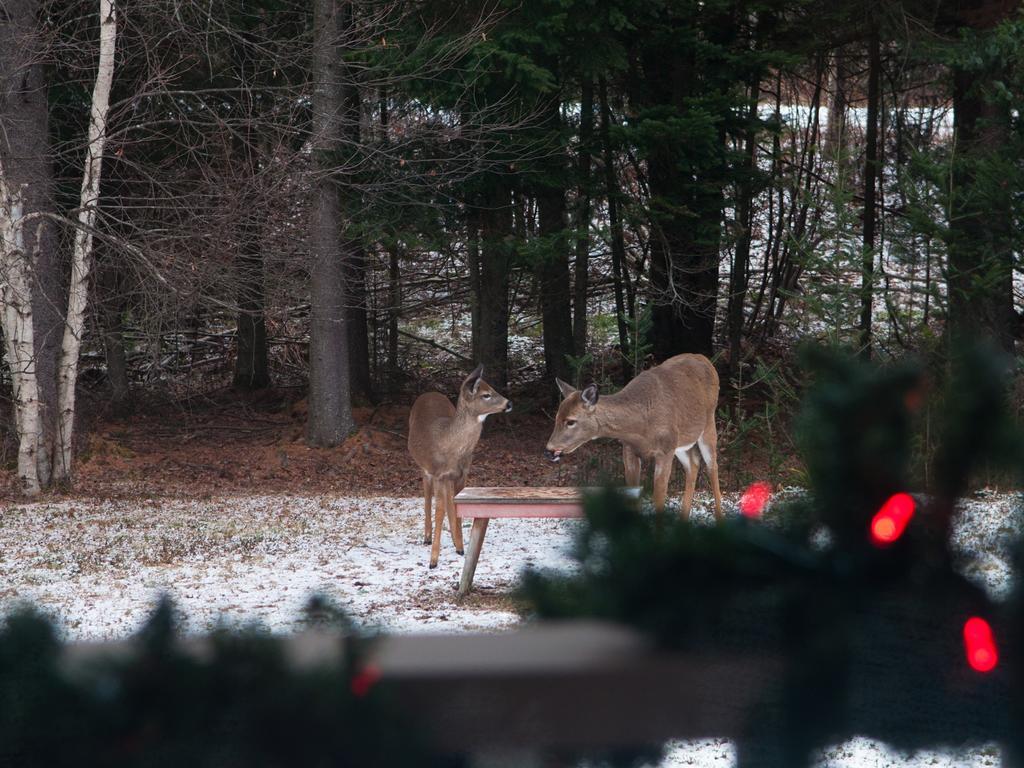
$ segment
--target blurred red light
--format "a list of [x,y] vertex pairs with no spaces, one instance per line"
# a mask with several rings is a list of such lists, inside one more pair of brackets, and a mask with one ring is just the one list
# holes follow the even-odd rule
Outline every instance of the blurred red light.
[[896,541],[902,535],[914,513],[916,504],[912,496],[906,493],[897,493],[890,497],[872,519],[870,529],[873,542],[878,546],[886,546]]
[[379,680],[381,676],[381,672],[376,666],[368,665],[355,675],[353,677],[351,681],[351,691],[356,698],[361,698],[365,697]]
[[744,516],[753,518],[760,516],[771,495],[771,484],[762,481],[751,484],[744,492],[741,497],[739,504],[740,510]]
[[965,650],[968,664],[976,671],[985,673],[994,669],[998,662],[998,656],[991,628],[987,621],[979,617],[971,617],[965,622],[963,630]]

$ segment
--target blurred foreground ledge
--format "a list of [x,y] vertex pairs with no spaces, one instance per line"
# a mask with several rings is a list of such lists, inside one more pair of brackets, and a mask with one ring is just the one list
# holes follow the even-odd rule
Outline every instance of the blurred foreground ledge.
[[[740,766],[787,765],[787,740],[804,730],[815,730],[819,712],[834,711],[839,697],[846,716],[834,736],[871,735],[904,750],[1007,740],[1009,726],[1009,676],[1000,670],[984,677],[953,664],[946,675],[938,675],[910,650],[930,630],[915,620],[897,635],[909,642],[864,655],[852,668],[846,694],[837,694],[825,679],[817,690],[818,700],[794,700],[787,682],[810,671],[804,660],[763,647],[746,652],[705,650],[664,651],[634,630],[613,624],[580,620],[545,622],[503,634],[385,636],[374,640],[360,658],[375,693],[386,696],[399,711],[405,712],[438,751],[471,756],[473,765],[495,765],[493,757],[515,755],[515,765],[531,765],[543,754],[608,751],[662,743],[668,739],[716,737],[735,740]],[[338,668],[345,658],[347,641],[340,631],[313,630],[281,639],[288,663],[306,670]],[[134,645],[125,643],[81,643],[67,646],[61,660],[69,674],[109,655],[132,654]],[[208,637],[178,640],[181,651],[201,659],[212,652]],[[900,618],[882,610],[873,619],[886,625]]]
[[[391,697],[398,708],[407,711],[440,750],[467,753],[575,749],[610,749],[658,743],[667,739],[710,736],[741,737],[750,709],[770,696],[782,681],[783,665],[779,658],[661,651],[636,631],[615,624],[586,621],[547,622],[503,634],[425,635],[384,636],[372,642],[364,668],[373,670],[374,685]],[[298,668],[332,667],[343,661],[345,638],[341,632],[313,630],[281,639],[288,660]],[[133,642],[79,643],[65,646],[62,663],[68,673],[113,655],[134,653]],[[201,660],[212,655],[208,638],[196,637],[177,640],[180,650]]]

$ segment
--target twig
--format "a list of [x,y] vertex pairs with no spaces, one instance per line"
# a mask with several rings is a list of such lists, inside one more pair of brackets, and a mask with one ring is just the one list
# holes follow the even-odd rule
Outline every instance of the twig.
[[474,362],[469,358],[447,347],[428,339],[420,337],[406,331],[399,329],[398,331],[399,335],[407,337],[448,353],[471,365]]

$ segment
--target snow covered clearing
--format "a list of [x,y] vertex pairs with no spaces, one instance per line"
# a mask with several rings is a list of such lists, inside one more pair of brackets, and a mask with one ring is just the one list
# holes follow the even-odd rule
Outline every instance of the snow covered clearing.
[[[574,566],[567,552],[578,520],[493,520],[477,571],[473,596],[460,603],[454,598],[462,564],[446,531],[438,569],[427,570],[428,548],[422,544],[422,500],[413,498],[262,495],[197,499],[73,500],[12,506],[0,511],[0,614],[22,601],[32,602],[57,618],[68,640],[122,638],[139,628],[161,592],[173,596],[185,631],[201,632],[220,623],[258,622],[275,632],[289,632],[303,627],[302,609],[312,594],[319,593],[344,606],[361,625],[397,632],[503,631],[524,621],[523,610],[513,595],[520,570],[527,565],[568,570]],[[961,504],[952,542],[963,572],[1001,599],[1013,588],[1009,550],[1023,523],[1017,495],[983,491]],[[856,738],[823,751],[819,764],[833,768],[862,768],[897,765],[938,767],[1000,765],[1000,751],[993,745],[902,755],[868,739]],[[728,741],[711,739],[674,745],[663,766],[725,766],[735,763],[735,750]],[[697,495],[693,520],[708,523],[712,520],[709,497]],[[727,509],[734,509],[736,497],[727,497]]]
[[446,531],[438,569],[427,569],[429,547],[423,545],[422,499],[259,496],[219,499],[86,502],[76,501],[21,506],[6,511],[0,519],[0,608],[9,609],[14,601],[27,600],[54,614],[70,639],[105,639],[125,636],[138,629],[160,594],[170,594],[180,610],[184,631],[201,632],[221,622],[259,622],[274,632],[289,632],[301,627],[303,607],[316,592],[345,607],[361,625],[396,631],[462,631],[499,629],[521,621],[511,596],[519,569],[528,564],[569,567],[564,551],[576,521],[498,521],[491,527],[475,580],[477,597],[459,604],[454,596],[462,564]]

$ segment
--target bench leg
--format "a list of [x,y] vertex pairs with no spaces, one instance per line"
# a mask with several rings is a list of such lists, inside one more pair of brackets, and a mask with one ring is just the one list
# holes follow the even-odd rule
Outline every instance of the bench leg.
[[471,530],[469,545],[466,552],[458,594],[460,598],[466,596],[470,590],[489,521],[489,518],[474,518]]

